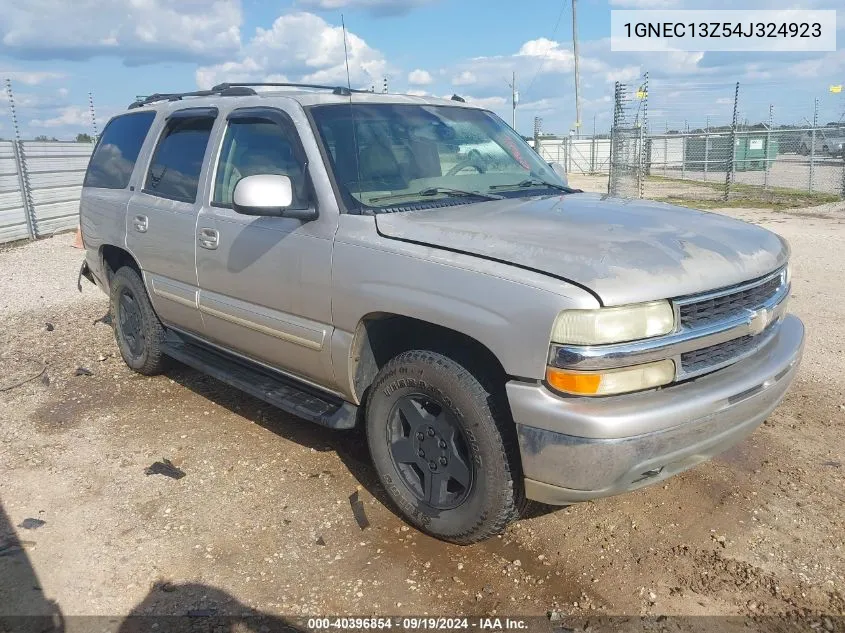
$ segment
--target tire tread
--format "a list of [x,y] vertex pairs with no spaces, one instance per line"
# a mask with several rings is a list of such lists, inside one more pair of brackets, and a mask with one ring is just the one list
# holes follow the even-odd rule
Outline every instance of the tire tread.
[[[500,462],[505,465],[505,486],[500,492],[499,502],[494,515],[482,514],[473,525],[459,533],[445,536],[431,532],[424,527],[420,528],[436,537],[462,545],[482,541],[502,532],[510,523],[519,517],[525,506],[517,438],[503,386],[498,384],[490,373],[477,368],[465,351],[459,348],[448,355],[428,350],[414,350],[403,352],[392,359],[382,368],[373,385],[373,392],[378,391],[381,382],[391,375],[398,366],[410,364],[425,364],[434,365],[454,376],[456,388],[464,390],[476,405],[477,409],[491,419],[499,439]],[[473,366],[474,372],[467,368]]]

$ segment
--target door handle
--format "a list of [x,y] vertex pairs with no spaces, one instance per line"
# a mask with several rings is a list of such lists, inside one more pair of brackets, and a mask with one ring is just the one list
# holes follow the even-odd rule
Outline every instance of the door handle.
[[133,225],[136,231],[142,233],[146,233],[148,229],[148,217],[143,215],[136,215],[133,219]]
[[219,242],[219,234],[217,230],[209,228],[201,228],[199,232],[198,240],[201,247],[211,250],[217,249]]

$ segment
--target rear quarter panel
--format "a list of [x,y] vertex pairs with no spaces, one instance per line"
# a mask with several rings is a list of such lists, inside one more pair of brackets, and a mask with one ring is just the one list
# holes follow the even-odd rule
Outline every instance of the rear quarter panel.
[[101,248],[105,245],[125,247],[126,222],[125,218],[126,208],[130,193],[128,189],[110,189],[83,187],[80,200],[80,223],[86,251],[86,262],[103,288],[106,282],[101,255]]

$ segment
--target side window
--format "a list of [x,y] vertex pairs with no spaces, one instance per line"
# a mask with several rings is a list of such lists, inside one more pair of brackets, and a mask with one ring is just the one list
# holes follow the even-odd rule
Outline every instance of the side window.
[[145,193],[176,200],[193,203],[196,199],[202,163],[214,121],[214,117],[205,116],[193,118],[185,117],[172,118],[167,124],[153,156],[147,176],[144,189]]
[[305,164],[298,150],[298,145],[294,130],[269,120],[260,118],[236,118],[230,120],[224,137],[214,185],[213,203],[222,206],[231,206],[235,186],[240,179],[247,176],[265,174],[288,175],[293,185],[293,208],[306,208],[309,202],[305,174]]
[[83,186],[113,189],[122,189],[128,186],[136,161],[147,134],[155,118],[155,112],[148,111],[135,114],[122,115],[112,119],[105,128],[89,163]]

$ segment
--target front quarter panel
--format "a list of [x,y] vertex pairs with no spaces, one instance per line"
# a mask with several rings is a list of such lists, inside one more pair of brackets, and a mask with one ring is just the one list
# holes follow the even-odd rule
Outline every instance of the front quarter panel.
[[[341,215],[339,231],[335,242],[333,265],[333,319],[335,327],[350,342],[358,324],[366,315],[380,312],[391,313],[423,320],[460,332],[477,340],[493,352],[509,376],[539,380],[544,377],[551,329],[556,315],[565,308],[599,308],[597,300],[584,290],[548,276],[477,257],[390,239],[378,235],[373,216]],[[348,358],[344,370],[336,363],[335,370],[339,384],[350,384],[352,362]]]

